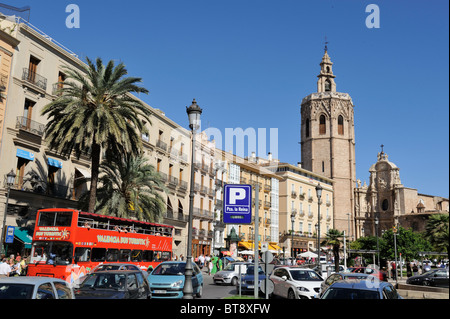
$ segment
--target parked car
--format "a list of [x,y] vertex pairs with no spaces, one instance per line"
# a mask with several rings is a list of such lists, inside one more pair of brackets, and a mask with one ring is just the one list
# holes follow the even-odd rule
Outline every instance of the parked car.
[[338,272],[340,273],[336,273],[332,274],[325,279],[321,284],[321,294],[330,286],[335,282],[350,279],[365,279],[370,276],[368,275],[370,274],[360,273]]
[[[183,291],[185,280],[185,270],[186,262],[172,261],[167,261],[160,264],[149,274],[147,278],[149,282],[153,298],[183,298]],[[192,284],[194,293],[197,298],[201,298],[203,294],[203,276],[200,269],[197,264],[193,263],[192,262],[193,268]]]
[[[334,264],[320,264],[320,269],[319,271],[319,266],[314,267],[313,270],[317,272],[321,277],[325,279],[327,278],[329,274],[332,274],[336,272]],[[346,271],[346,269],[343,265],[339,265],[339,271],[337,272],[342,272]]]
[[101,263],[90,270],[88,274],[79,278],[74,284],[75,289],[76,288],[85,280],[89,273],[100,271],[106,271],[125,270],[130,270],[141,271],[145,278],[149,274],[138,266],[133,264],[121,263]]
[[73,290],[65,280],[46,277],[21,276],[19,277],[10,277],[0,278],[0,299],[75,299]]
[[403,299],[398,293],[394,286],[387,282],[379,281],[375,284],[371,279],[364,279],[362,280],[344,280],[335,282],[323,292],[320,299]]
[[[254,270],[255,272],[255,266],[256,265],[252,264],[247,267],[247,271],[241,277],[241,290],[243,293],[248,292],[254,291],[255,283]],[[261,287],[261,282],[266,279],[266,275],[260,265],[258,268],[258,287]]]
[[320,286],[324,279],[316,272],[312,269],[296,267],[297,266],[285,266],[276,268],[270,277],[270,278],[274,284],[274,289],[273,294],[282,297],[290,299],[310,299],[317,298],[320,291]]
[[449,288],[449,271],[446,269],[434,269],[423,274],[414,276],[408,278],[406,282],[407,284],[416,285],[433,286],[440,287],[444,287]]
[[231,263],[227,265],[224,269],[216,273],[213,277],[214,283],[217,284],[230,284],[234,286],[238,285],[239,281],[239,267],[241,275],[246,273],[248,265],[253,265],[252,263],[238,262],[234,262],[236,263]]
[[75,289],[75,295],[76,299],[151,299],[151,294],[148,282],[140,270],[114,270],[112,271],[99,271],[88,274],[86,278],[79,287]]
[[348,269],[351,273],[359,273],[363,274],[363,273],[377,277],[380,281],[387,281],[387,274],[377,269],[368,267],[353,267]]

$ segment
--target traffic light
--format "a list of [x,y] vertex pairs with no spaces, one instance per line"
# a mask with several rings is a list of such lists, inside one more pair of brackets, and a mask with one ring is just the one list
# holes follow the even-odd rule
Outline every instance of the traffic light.
[[394,225],[393,228],[393,233],[397,233],[397,226]]

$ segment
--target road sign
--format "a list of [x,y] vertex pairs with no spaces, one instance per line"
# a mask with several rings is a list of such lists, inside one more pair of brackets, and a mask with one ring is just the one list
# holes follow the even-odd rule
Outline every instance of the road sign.
[[7,231],[5,236],[5,240],[4,242],[8,244],[12,244],[14,241],[14,235],[15,227],[13,226],[7,226]]
[[252,192],[251,185],[228,184],[224,186],[224,193],[223,222],[227,224],[251,224]]

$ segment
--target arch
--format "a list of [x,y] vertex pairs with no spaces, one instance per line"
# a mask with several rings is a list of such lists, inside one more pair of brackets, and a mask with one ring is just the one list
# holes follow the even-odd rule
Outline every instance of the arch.
[[321,114],[319,118],[319,134],[322,135],[326,134],[326,118],[324,114]]
[[339,115],[338,118],[338,134],[340,135],[344,135],[344,119],[342,115]]
[[330,92],[331,90],[331,82],[328,78],[325,82],[325,92]]

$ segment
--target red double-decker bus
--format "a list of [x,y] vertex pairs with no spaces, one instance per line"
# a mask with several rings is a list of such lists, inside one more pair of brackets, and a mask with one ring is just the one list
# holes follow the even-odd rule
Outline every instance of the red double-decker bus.
[[69,209],[40,209],[37,214],[30,261],[27,276],[47,276],[64,279],[71,285],[79,278],[85,275],[94,267],[101,263],[129,263],[134,264],[145,270],[150,266],[154,267],[162,261],[170,260],[172,252],[172,226],[138,221],[110,216],[95,214]]

